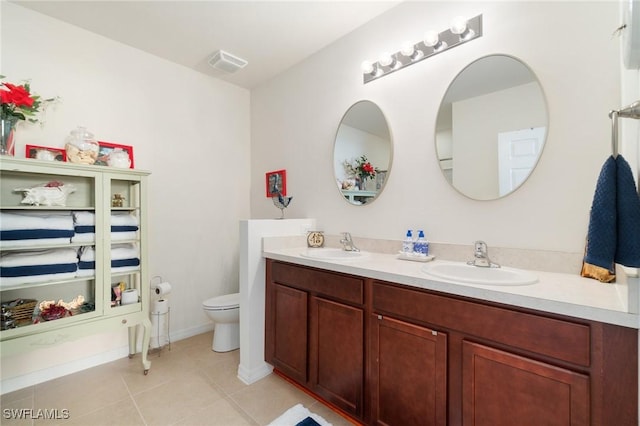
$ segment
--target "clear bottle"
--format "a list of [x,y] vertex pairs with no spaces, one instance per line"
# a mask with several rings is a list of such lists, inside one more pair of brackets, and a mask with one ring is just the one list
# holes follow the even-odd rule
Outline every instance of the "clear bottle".
[[423,230],[419,230],[418,233],[418,237],[414,243],[414,254],[421,256],[426,256],[428,255],[429,247],[427,240],[425,238]]
[[402,244],[402,252],[405,254],[412,254],[414,249],[414,242],[411,229],[406,232],[406,237]]

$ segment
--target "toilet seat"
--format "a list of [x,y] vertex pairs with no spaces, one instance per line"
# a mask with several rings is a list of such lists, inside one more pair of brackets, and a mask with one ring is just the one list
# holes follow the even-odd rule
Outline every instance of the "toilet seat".
[[228,294],[210,298],[203,302],[203,306],[205,310],[226,310],[239,308],[240,297],[239,293],[231,293],[233,294]]

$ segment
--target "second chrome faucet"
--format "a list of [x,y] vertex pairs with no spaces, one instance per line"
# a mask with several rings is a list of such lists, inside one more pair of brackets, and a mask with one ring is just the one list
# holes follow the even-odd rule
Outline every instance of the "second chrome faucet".
[[343,237],[340,241],[345,251],[351,251],[358,252],[360,251],[355,245],[349,232],[343,232]]
[[478,240],[474,244],[474,260],[466,262],[467,264],[479,267],[490,267],[499,268],[500,265],[492,262],[489,257],[488,252],[488,247],[486,242]]

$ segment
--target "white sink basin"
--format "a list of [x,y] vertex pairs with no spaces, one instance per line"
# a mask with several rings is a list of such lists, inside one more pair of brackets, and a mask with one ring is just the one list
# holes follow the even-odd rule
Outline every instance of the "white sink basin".
[[422,272],[432,277],[437,278],[464,283],[483,285],[508,286],[530,285],[538,282],[538,277],[531,272],[508,267],[492,268],[469,265],[465,263],[447,262],[436,262],[425,265],[421,268]]
[[302,257],[321,260],[338,261],[354,260],[363,258],[368,254],[365,252],[347,251],[337,248],[310,248],[300,253]]

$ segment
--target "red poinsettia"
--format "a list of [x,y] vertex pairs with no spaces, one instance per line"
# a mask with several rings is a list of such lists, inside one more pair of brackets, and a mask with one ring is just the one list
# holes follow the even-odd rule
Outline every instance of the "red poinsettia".
[[[27,120],[33,122],[37,121],[35,116],[39,111],[39,109],[43,102],[50,102],[55,100],[55,98],[41,100],[40,96],[31,93],[29,82],[22,85],[16,85],[6,82],[1,82],[0,87],[1,117],[4,119]],[[0,76],[1,79],[5,76]]]
[[378,171],[378,169],[373,166],[367,159],[366,155],[362,155],[359,159],[356,160],[354,170],[356,174],[360,177],[361,181],[365,181],[367,179],[373,179]]

